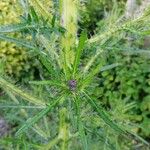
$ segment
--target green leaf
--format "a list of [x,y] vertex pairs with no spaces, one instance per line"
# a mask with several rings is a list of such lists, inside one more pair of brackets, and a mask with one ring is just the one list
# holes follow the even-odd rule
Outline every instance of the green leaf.
[[84,48],[87,38],[87,33],[86,32],[82,32],[81,37],[80,35],[79,43],[77,48],[74,62],[73,69],[73,77],[77,71],[77,68],[80,62],[80,60],[81,54]]
[[80,107],[80,98],[79,100],[76,96],[75,98],[76,107],[77,121],[78,125],[79,135],[80,135],[82,144],[83,144],[84,150],[88,150],[88,146],[87,139],[85,134],[85,130],[81,120],[80,114],[81,116]]
[[34,28],[38,27],[37,26],[37,24],[31,25],[29,25],[25,23],[22,23],[18,24],[13,24],[0,26],[0,33],[4,33],[17,32],[27,29]]
[[0,108],[2,109],[9,108],[22,109],[42,109],[46,107],[38,106],[29,106],[15,105],[11,105],[13,104],[8,105],[4,105],[0,103]]
[[109,65],[108,65],[104,67],[103,68],[101,63],[99,64],[91,71],[90,72],[85,78],[86,79],[82,80],[81,85],[81,90],[85,88],[90,82],[91,84],[92,79],[93,81],[94,76],[100,72],[108,70],[116,67],[122,64],[116,63]]
[[38,15],[37,14],[34,8],[33,7],[32,5],[30,8],[30,9],[33,22],[38,23],[39,21]]
[[100,72],[100,68],[102,67],[102,64],[98,64],[85,78],[85,80],[84,78],[81,82],[81,90],[85,88],[93,79],[94,76],[99,72]]
[[5,144],[9,145],[7,144],[15,146],[17,144],[21,145],[22,149],[23,148],[25,143],[27,143],[27,145],[33,148],[37,149],[41,148],[41,146],[37,144],[29,142],[30,141],[25,141],[25,138],[21,139],[12,137],[10,138],[11,137],[7,138],[9,137],[5,138],[2,138],[0,141],[0,145],[2,146],[3,145],[7,145]]
[[16,38],[9,37],[2,34],[0,34],[0,39],[3,40],[14,43],[18,45],[26,47],[26,48],[35,49],[35,47],[28,42],[24,40],[20,40]]
[[[48,53],[49,51],[49,57],[48,57],[52,62],[52,64],[55,64],[55,60],[56,62],[59,66],[61,66],[59,58],[59,56],[56,51],[55,46],[54,47],[53,43],[54,45],[56,41],[56,37],[54,37],[54,40],[51,41],[53,44],[49,44],[51,43],[50,42],[44,35],[40,35],[37,37],[42,45],[46,50]],[[44,54],[43,56],[45,57]],[[53,38],[53,34],[52,37]]]
[[42,147],[38,150],[51,150],[51,148],[57,144],[60,140],[58,137],[53,138],[55,139],[50,140],[48,144],[44,145],[42,145]]
[[55,100],[52,104],[50,104],[44,109],[32,118],[29,118],[23,126],[16,132],[16,136],[19,136],[20,135],[33,125],[44,116],[53,108],[56,106],[62,97],[60,98],[59,96],[59,98]]
[[44,17],[46,18],[44,19],[52,19],[52,14],[51,16],[50,12],[47,12],[49,11],[45,9],[45,8],[39,0],[29,0],[29,2],[34,6],[32,7],[36,8],[39,13]]
[[65,85],[64,84],[54,80],[45,80],[41,81],[29,81],[30,84],[41,85],[48,85],[60,87],[65,87]]
[[108,114],[104,111],[102,107],[96,103],[97,102],[93,100],[89,95],[84,92],[83,92],[85,97],[86,97],[88,101],[91,105],[96,111],[100,117],[104,120],[104,122],[108,125],[113,129],[119,133],[121,134],[125,134],[127,132],[125,131],[118,126],[115,122],[110,119]]
[[105,66],[100,69],[101,72],[106,71],[112,69],[121,65],[121,63],[116,63],[109,65]]
[[83,75],[85,75],[93,64],[100,54],[104,52],[104,50],[102,49],[98,49],[96,52],[96,54],[90,58],[90,59],[87,63],[85,67],[83,69]]
[[[105,144],[106,144],[107,147],[109,147],[109,149],[113,150],[117,150],[115,146],[113,145],[109,139],[108,137],[107,139],[107,137],[102,134],[104,133],[99,132],[101,133],[97,132],[95,133],[94,131],[94,134],[97,134],[99,138],[99,140]],[[92,133],[93,135],[93,130],[92,132],[89,128],[86,128],[88,132]]]
[[55,66],[53,66],[54,64],[50,59],[49,60],[47,56],[43,54],[38,52],[40,61],[45,68],[46,68],[50,75],[54,78],[58,78],[59,69]]
[[21,90],[9,82],[8,82],[2,78],[0,76],[0,86],[3,88],[7,91],[8,90],[16,94],[24,99],[25,99],[30,102],[36,105],[38,105],[45,106],[45,102],[37,98],[32,96],[24,91]]

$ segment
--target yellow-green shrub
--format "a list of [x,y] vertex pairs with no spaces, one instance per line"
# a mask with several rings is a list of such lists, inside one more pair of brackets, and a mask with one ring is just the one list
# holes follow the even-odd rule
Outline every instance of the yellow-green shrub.
[[[0,59],[4,58],[6,61],[5,66],[5,70],[8,74],[12,74],[17,76],[21,75],[20,74],[23,70],[27,71],[30,67],[29,63],[27,63],[28,59],[28,57],[25,49],[19,48],[14,44],[5,42],[6,41],[0,41]],[[1,0],[0,5],[0,24],[7,24],[14,23],[18,22],[18,18],[21,13],[20,8],[16,0]],[[16,36],[19,36],[17,33]]]

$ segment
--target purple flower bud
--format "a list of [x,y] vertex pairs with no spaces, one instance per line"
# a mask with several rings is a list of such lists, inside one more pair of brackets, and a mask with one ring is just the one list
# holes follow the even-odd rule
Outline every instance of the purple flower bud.
[[74,91],[76,89],[77,85],[77,84],[76,80],[69,80],[68,85],[71,91]]

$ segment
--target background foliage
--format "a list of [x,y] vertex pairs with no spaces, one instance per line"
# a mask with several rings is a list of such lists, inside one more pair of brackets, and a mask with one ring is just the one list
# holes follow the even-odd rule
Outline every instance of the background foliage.
[[[5,60],[5,68],[7,73],[11,75],[15,74],[16,76],[20,76],[20,74],[24,72],[28,72],[31,67],[29,61],[29,57],[27,54],[25,49],[17,47],[15,44],[6,42],[4,41],[0,41],[0,58],[6,59]],[[0,24],[2,25],[6,24],[15,23],[19,22],[19,17],[21,13],[21,10],[19,4],[16,0],[2,0],[0,3]],[[19,34],[14,35],[17,36],[19,36]]]

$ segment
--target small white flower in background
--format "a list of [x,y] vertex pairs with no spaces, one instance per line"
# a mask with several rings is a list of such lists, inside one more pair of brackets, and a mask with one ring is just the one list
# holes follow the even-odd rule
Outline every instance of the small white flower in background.
[[5,118],[0,117],[0,138],[8,134],[9,130],[9,126],[8,123],[3,119]]

